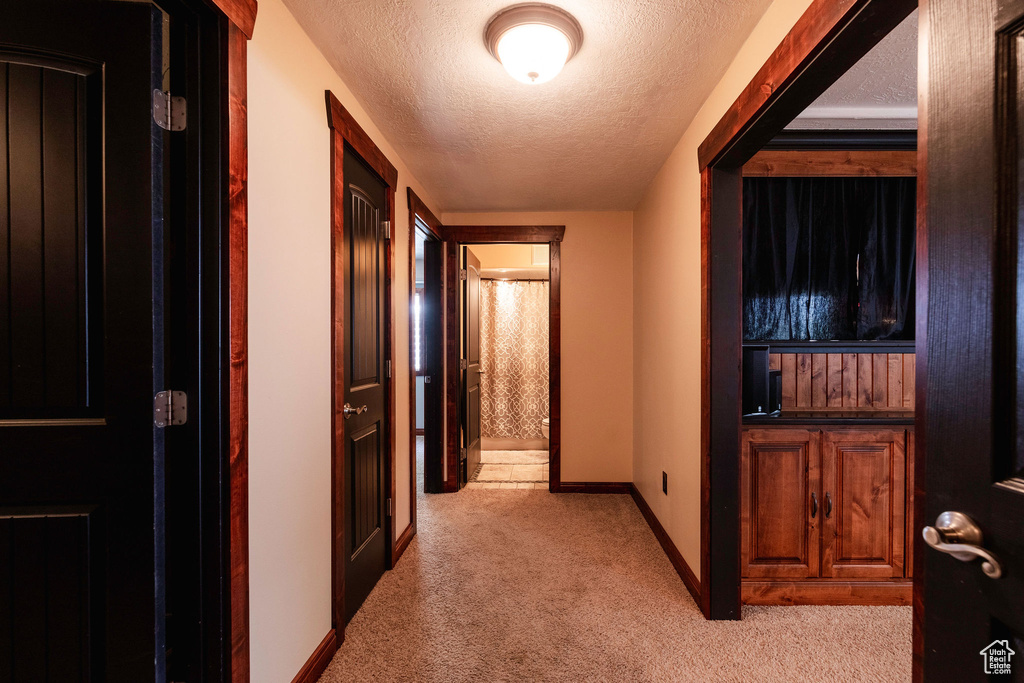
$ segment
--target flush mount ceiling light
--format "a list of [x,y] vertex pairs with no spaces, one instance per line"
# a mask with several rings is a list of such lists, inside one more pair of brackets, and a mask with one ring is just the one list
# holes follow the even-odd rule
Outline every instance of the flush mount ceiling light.
[[558,7],[536,3],[528,3],[510,7],[496,14],[489,22],[485,30],[485,42],[490,52],[514,79],[527,84],[540,84],[551,80],[560,73],[566,62],[577,53],[583,41],[582,29],[574,17]]

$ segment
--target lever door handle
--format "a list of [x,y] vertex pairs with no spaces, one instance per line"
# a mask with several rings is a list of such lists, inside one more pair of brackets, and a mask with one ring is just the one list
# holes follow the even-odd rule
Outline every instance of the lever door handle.
[[987,550],[982,546],[983,538],[981,530],[972,519],[960,512],[948,511],[941,514],[937,519],[934,527],[926,526],[922,531],[923,538],[929,546],[941,552],[948,554],[961,561],[970,562],[978,558],[982,559],[981,569],[989,578],[996,579],[1001,578],[1002,570],[999,561]]
[[353,408],[349,403],[345,403],[343,407],[343,413],[346,420],[350,418],[353,415],[358,415],[367,412],[368,409],[367,404],[357,408]]

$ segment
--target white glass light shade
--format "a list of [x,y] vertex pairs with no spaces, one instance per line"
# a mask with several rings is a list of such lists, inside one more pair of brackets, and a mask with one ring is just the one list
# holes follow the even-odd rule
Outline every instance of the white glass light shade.
[[528,84],[539,84],[549,81],[559,74],[569,57],[571,48],[570,41],[564,33],[555,27],[543,24],[522,24],[511,28],[503,33],[499,39],[495,48],[498,58],[508,73],[518,81]]

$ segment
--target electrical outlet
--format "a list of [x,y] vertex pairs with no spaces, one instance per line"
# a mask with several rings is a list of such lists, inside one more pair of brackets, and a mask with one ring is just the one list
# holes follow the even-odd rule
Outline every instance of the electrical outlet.
[[663,493],[667,495],[667,473],[663,471],[662,474],[662,483]]

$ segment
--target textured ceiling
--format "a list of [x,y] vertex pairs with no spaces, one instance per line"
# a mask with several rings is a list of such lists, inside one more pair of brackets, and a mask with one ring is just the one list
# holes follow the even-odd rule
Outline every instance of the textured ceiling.
[[577,17],[585,32],[582,48],[555,80],[538,86],[525,85],[513,80],[487,51],[482,37],[488,18],[515,0],[285,0],[286,4],[439,205],[434,211],[475,211],[632,209],[771,0],[560,0],[556,3]]
[[915,11],[835,83],[790,124],[789,129],[909,128],[917,129],[917,70],[918,12]]

